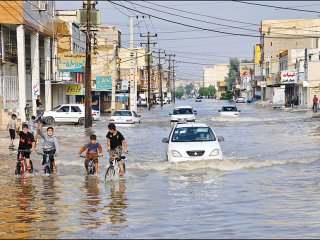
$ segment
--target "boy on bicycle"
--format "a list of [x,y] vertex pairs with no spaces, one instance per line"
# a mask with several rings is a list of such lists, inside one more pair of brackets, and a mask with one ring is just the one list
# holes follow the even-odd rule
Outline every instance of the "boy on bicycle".
[[46,161],[46,155],[49,155],[50,162],[52,163],[53,169],[53,173],[56,173],[57,169],[56,165],[54,161],[54,154],[58,155],[59,153],[59,147],[57,138],[53,135],[54,133],[54,131],[52,127],[48,127],[47,130],[47,134],[43,134],[41,130],[41,125],[38,125],[38,135],[44,139],[43,154],[44,152],[42,164],[44,167],[44,165]]
[[102,156],[102,148],[101,144],[97,142],[97,138],[95,134],[92,134],[90,137],[90,142],[84,145],[80,150],[78,154],[79,158],[80,157],[82,153],[87,149],[85,162],[84,162],[87,174],[89,174],[88,169],[88,165],[90,157],[91,158],[93,158],[95,170],[95,174],[97,177],[98,173],[98,156]]
[[123,162],[121,161],[122,145],[123,143],[124,151],[126,154],[127,152],[127,144],[125,139],[123,136],[120,132],[116,130],[116,128],[115,124],[111,123],[108,126],[109,131],[107,135],[106,134],[107,140],[108,149],[110,156],[110,162],[112,158],[112,157],[116,157],[117,160],[120,168],[119,174],[121,177],[124,173]]
[[[25,159],[27,164],[27,168],[30,173],[32,173],[32,170],[30,164],[30,153],[34,151],[36,145],[33,134],[28,131],[28,126],[27,124],[23,124],[22,127],[22,131],[16,130],[17,133],[20,137],[19,143],[18,152],[17,158],[19,159],[19,155],[21,154]],[[19,150],[22,150],[20,153]]]

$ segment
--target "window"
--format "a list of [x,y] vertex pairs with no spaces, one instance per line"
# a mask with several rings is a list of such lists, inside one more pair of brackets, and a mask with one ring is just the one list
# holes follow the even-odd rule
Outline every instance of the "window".
[[132,116],[132,115],[131,111],[115,111],[113,115],[114,116]]
[[61,107],[61,105],[58,105],[58,106],[52,109],[52,111],[55,111]]
[[68,106],[65,106],[61,107],[61,108],[56,111],[58,112],[69,112],[70,111],[70,107]]
[[179,109],[174,109],[173,114],[173,115],[184,114],[193,114],[193,110],[190,108],[183,108]]
[[80,108],[77,106],[71,106],[71,112],[82,112]]
[[235,107],[223,107],[222,110],[223,111],[231,112],[236,111],[237,111],[237,108]]
[[216,141],[216,139],[212,131],[209,127],[182,127],[180,128],[176,128],[173,133],[171,141],[174,142],[192,142],[211,141]]

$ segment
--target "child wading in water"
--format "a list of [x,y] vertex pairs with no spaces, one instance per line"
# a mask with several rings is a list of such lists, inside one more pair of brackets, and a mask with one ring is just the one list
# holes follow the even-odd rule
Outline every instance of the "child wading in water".
[[10,119],[7,125],[7,130],[9,131],[10,137],[10,144],[9,148],[10,148],[14,147],[13,143],[14,143],[16,128],[17,128],[16,125],[17,122],[16,121],[17,116],[14,114],[12,114]]

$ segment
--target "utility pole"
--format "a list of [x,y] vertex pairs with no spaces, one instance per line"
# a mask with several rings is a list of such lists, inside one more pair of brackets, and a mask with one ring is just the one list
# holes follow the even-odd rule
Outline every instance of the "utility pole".
[[[168,76],[167,89],[170,89],[171,94],[172,94],[173,91],[172,90],[173,86],[171,89],[171,82],[170,84],[171,78],[171,61],[172,63],[171,57],[175,57],[175,54],[166,54],[164,55],[169,57],[168,63],[169,61],[168,70]],[[171,96],[171,100],[172,100],[172,96]]]
[[176,99],[175,92],[175,60],[173,60],[173,100],[175,104],[175,97]]
[[161,61],[161,53],[163,53],[164,55],[165,51],[161,51],[160,48],[158,51],[154,51],[154,53],[158,53],[158,78],[160,82],[160,97],[161,107],[163,107],[163,94],[162,79]]
[[112,82],[111,102],[111,113],[112,115],[116,108],[115,100],[117,99],[115,98],[116,92],[116,82],[118,79],[118,44],[116,41],[113,46],[114,48],[114,68],[113,66],[114,72]]
[[157,34],[151,36],[149,31],[148,34],[146,36],[142,36],[144,35],[140,34],[141,37],[147,37],[147,43],[140,43],[141,45],[146,44],[147,46],[147,53],[148,63],[147,67],[148,83],[148,110],[152,109],[151,108],[151,78],[150,80],[151,76],[150,72],[151,64],[151,59],[150,44],[156,45],[156,42],[150,42],[150,38],[153,37],[157,37]]
[[91,104],[92,100],[91,91],[91,21],[90,17],[91,9],[91,1],[87,0],[85,6],[86,4],[86,54],[85,75],[85,128],[93,127],[92,126],[92,108]]

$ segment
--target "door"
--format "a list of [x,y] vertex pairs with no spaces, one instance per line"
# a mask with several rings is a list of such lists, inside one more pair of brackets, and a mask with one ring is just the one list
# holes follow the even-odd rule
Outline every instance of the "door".
[[71,106],[70,119],[67,121],[74,122],[78,122],[79,118],[84,117],[84,111],[83,113],[79,106]]
[[55,117],[55,121],[58,122],[63,122],[68,121],[69,116],[70,112],[70,106],[61,106],[56,112]]

